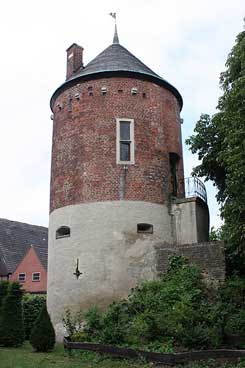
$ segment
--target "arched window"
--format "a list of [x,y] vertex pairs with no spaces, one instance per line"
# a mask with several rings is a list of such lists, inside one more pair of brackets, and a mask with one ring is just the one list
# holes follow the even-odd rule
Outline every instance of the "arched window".
[[153,232],[153,225],[151,224],[144,223],[141,223],[137,224],[137,232],[140,233],[148,233],[152,234]]
[[70,237],[70,227],[66,226],[63,226],[59,227],[56,231],[56,239],[66,237]]

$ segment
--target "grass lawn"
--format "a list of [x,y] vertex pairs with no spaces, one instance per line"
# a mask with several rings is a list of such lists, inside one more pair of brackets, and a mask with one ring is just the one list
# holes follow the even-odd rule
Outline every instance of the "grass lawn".
[[[68,368],[90,368],[94,367],[103,368],[146,368],[155,367],[151,364],[147,364],[143,362],[130,360],[114,359],[107,358],[93,353],[85,352],[82,353],[77,351],[73,352],[71,356],[64,352],[63,345],[57,345],[54,351],[47,353],[34,353],[29,343],[25,343],[23,347],[15,348],[0,348],[0,368]],[[208,363],[193,363],[184,367],[188,368],[215,368],[219,366],[214,362],[210,362]],[[232,368],[245,368],[245,361],[238,364],[226,364],[219,367]],[[181,364],[178,368],[184,368]],[[156,367],[164,367],[157,365]]]
[[91,353],[74,351],[70,357],[65,351],[64,353],[63,345],[57,345],[54,351],[47,353],[35,353],[29,343],[25,343],[24,346],[17,348],[0,348],[0,368],[66,368],[90,368],[94,367],[105,368],[147,368],[151,366],[140,362],[136,362],[129,360],[110,359]]

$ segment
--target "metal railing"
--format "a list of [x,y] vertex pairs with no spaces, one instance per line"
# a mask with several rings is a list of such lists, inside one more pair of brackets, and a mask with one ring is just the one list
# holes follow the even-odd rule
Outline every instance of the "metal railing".
[[195,197],[200,197],[206,204],[207,202],[207,195],[205,186],[202,182],[201,180],[196,177],[189,177],[184,179],[185,195],[186,198]]

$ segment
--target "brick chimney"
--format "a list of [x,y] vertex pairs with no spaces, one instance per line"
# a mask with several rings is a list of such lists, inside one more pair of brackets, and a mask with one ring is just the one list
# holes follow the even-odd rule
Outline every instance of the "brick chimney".
[[67,54],[67,67],[66,80],[73,76],[82,66],[83,68],[83,47],[80,46],[75,43],[74,43],[66,50]]

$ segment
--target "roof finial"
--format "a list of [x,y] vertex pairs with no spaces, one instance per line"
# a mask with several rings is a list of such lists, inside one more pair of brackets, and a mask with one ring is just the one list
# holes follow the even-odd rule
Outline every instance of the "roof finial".
[[109,13],[109,15],[111,15],[115,20],[115,30],[113,40],[113,44],[119,44],[119,39],[117,31],[116,15],[115,11],[114,13]]

